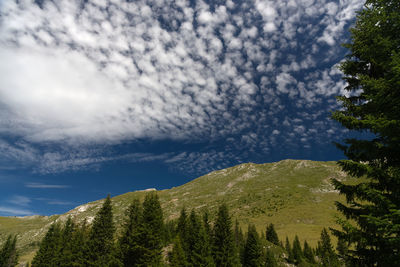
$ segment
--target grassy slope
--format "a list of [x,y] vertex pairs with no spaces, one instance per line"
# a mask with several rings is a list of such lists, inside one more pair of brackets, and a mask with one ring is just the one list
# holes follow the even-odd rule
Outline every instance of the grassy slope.
[[[301,240],[307,239],[311,245],[315,245],[318,239],[322,228],[335,225],[335,214],[334,201],[340,199],[339,195],[334,191],[329,183],[330,178],[346,179],[345,173],[341,172],[335,162],[322,162],[291,160],[286,160],[275,163],[265,164],[256,164],[248,163],[210,173],[181,186],[166,190],[158,191],[166,219],[174,219],[178,217],[181,208],[194,209],[201,211],[207,208],[213,218],[219,204],[226,202],[234,220],[236,217],[245,230],[249,222],[255,223],[259,231],[264,231],[267,223],[274,223],[279,236],[283,240],[287,234],[291,240],[297,233]],[[55,221],[63,221],[70,215],[78,220],[86,219],[91,220],[101,205],[103,200],[98,200],[78,207],[63,215],[46,216],[34,216],[21,218],[11,217],[0,217],[0,241],[4,240],[8,233],[19,234],[19,244],[26,259],[31,258],[36,242],[40,241],[50,224]],[[118,226],[123,218],[125,210],[134,198],[143,198],[146,192],[140,191],[128,193],[114,197],[113,202],[115,219]]]

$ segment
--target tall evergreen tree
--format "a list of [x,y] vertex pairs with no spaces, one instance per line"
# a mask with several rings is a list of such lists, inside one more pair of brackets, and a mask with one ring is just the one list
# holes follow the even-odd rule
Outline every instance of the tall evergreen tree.
[[188,237],[187,244],[188,248],[187,253],[187,258],[190,266],[194,266],[198,267],[205,266],[214,266],[213,258],[212,258],[210,242],[203,225],[200,219],[196,214],[193,209],[189,217],[188,228]]
[[72,217],[68,217],[66,222],[64,226],[61,231],[60,242],[60,243],[57,254],[58,254],[56,262],[58,266],[63,267],[72,266],[72,263],[75,257],[75,255],[73,255],[73,241],[74,233],[76,229],[75,225],[71,218]]
[[57,266],[58,252],[60,247],[61,241],[61,226],[57,223],[53,223],[49,228],[39,247],[38,251],[34,257],[31,264],[32,267],[53,267]]
[[163,214],[159,200],[158,195],[153,192],[146,194],[143,204],[143,234],[141,239],[141,243],[144,248],[143,255],[144,263],[148,266],[159,266],[161,263],[162,238],[164,229]]
[[236,266],[238,263],[237,255],[235,246],[231,219],[229,215],[228,207],[224,204],[219,207],[217,216],[215,224],[213,230],[213,255],[215,264],[219,267],[223,267]]
[[142,257],[144,248],[141,242],[143,231],[142,206],[138,199],[135,199],[129,207],[126,213],[127,218],[123,226],[123,233],[118,242],[120,251],[120,255],[122,263],[127,267],[136,266],[140,265],[142,262]]
[[349,221],[341,221],[343,231],[335,230],[334,234],[339,238],[347,240],[351,245],[347,255],[352,258],[353,265],[372,266],[400,266],[400,141],[399,137],[400,129],[400,24],[400,0],[367,0],[363,10],[358,13],[355,25],[351,30],[351,43],[344,46],[351,52],[341,66],[347,85],[346,90],[350,92],[347,96],[339,97],[343,108],[333,114],[333,118],[350,130],[370,133],[371,138],[359,139],[346,139],[343,145],[337,145],[349,159],[338,162],[343,170],[352,176],[364,178],[357,183],[350,185],[334,179],[334,185],[338,191],[346,196],[347,204],[337,203],[337,208]]
[[296,235],[293,242],[293,246],[292,250],[293,256],[294,259],[297,264],[301,262],[302,262],[304,256],[302,251],[299,239],[297,235]]
[[171,267],[177,267],[188,266],[188,261],[187,263],[185,252],[183,249],[180,235],[177,235],[176,239],[175,240],[173,248],[169,256],[169,262]]
[[277,267],[278,265],[277,261],[274,255],[274,254],[271,249],[267,249],[266,253],[265,266],[266,267]]
[[17,237],[15,236],[9,235],[6,241],[0,251],[0,267],[13,267],[17,265],[18,263],[18,253],[16,247]]
[[248,228],[247,237],[246,242],[244,248],[243,263],[242,263],[244,267],[259,267],[263,265],[262,252],[262,246],[260,242],[259,236],[254,225],[249,225]]
[[313,264],[314,262],[315,264],[315,257],[314,253],[312,249],[309,245],[307,241],[304,241],[303,252],[303,254],[305,258],[308,262]]
[[266,239],[270,242],[276,245],[279,245],[279,239],[274,227],[275,226],[271,223],[267,226],[266,231]]
[[109,263],[114,262],[115,258],[115,254],[114,239],[113,239],[115,230],[111,203],[110,195],[108,195],[99,211],[95,216],[89,236],[87,258],[88,259],[87,266],[109,266]]
[[320,241],[318,242],[318,246],[317,251],[320,258],[321,264],[321,266],[328,267],[335,267],[339,266],[339,264],[337,256],[335,252],[331,243],[331,240],[327,230],[324,228],[321,233]]
[[294,263],[295,261],[292,248],[288,237],[286,237],[285,245],[285,249],[287,253],[287,261],[290,263]]

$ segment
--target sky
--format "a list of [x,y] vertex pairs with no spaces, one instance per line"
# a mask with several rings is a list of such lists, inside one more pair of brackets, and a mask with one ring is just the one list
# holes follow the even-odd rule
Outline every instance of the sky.
[[338,66],[348,52],[341,44],[349,42],[349,29],[354,22],[357,10],[362,8],[364,0],[284,0],[280,1],[258,0],[233,1],[175,0],[35,0],[0,0],[0,216],[50,215],[63,213],[79,205],[112,195],[149,188],[165,189],[180,185],[209,172],[247,162],[266,163],[285,159],[338,160],[345,157],[331,142],[339,142],[351,134],[330,118],[331,111],[341,108],[334,97],[347,93]]

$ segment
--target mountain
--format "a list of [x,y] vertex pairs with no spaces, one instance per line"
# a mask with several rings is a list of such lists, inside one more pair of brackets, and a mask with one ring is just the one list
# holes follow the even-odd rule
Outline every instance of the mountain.
[[[166,220],[176,219],[183,207],[200,211],[208,209],[211,219],[215,216],[216,208],[225,201],[229,208],[234,221],[236,218],[245,230],[249,222],[254,223],[259,231],[264,231],[267,224],[274,223],[279,236],[282,240],[287,236],[292,240],[297,233],[302,242],[305,238],[311,245],[315,246],[323,227],[335,226],[335,215],[337,215],[334,204],[335,200],[343,200],[330,184],[330,178],[336,178],[342,180],[350,179],[340,169],[335,162],[321,162],[302,160],[284,160],[276,163],[258,164],[248,163],[210,173],[183,185],[158,192]],[[78,221],[86,219],[90,222],[103,203],[102,199],[79,206],[63,215],[43,216],[9,217],[0,217],[0,241],[4,241],[8,234],[18,234],[18,244],[22,255],[21,260],[31,259],[41,239],[51,224],[56,221],[65,221],[68,215]],[[124,212],[134,198],[143,199],[147,191],[156,189],[131,192],[112,198],[114,216],[116,223],[120,225],[124,217]]]

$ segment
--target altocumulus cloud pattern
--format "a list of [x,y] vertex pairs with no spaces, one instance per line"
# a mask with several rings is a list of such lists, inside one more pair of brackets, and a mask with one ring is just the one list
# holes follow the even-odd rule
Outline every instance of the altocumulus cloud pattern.
[[[272,151],[307,149],[329,143],[345,134],[344,130],[328,119],[330,110],[338,108],[334,96],[344,93],[344,84],[337,66],[347,52],[339,45],[349,39],[348,30],[363,2],[359,0],[290,0],[206,1],[162,0],[150,1],[97,0],[17,1],[6,0],[0,2],[0,164],[4,169],[11,162],[18,162],[19,166],[34,166],[36,172],[46,173],[85,168],[108,161],[117,160],[148,161],[158,160],[185,170],[205,171],[215,168],[221,162],[238,162],[251,159],[253,154],[268,156]],[[206,143],[202,149],[161,153],[117,152],[111,148],[132,140],[169,140],[173,142]]]

